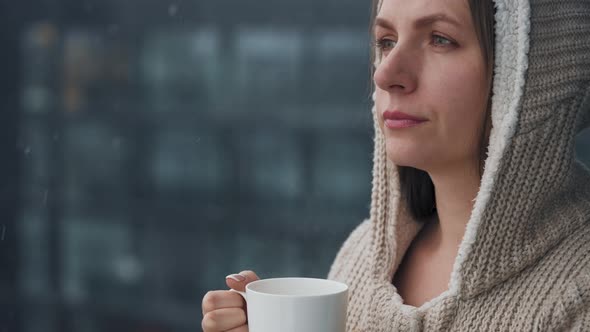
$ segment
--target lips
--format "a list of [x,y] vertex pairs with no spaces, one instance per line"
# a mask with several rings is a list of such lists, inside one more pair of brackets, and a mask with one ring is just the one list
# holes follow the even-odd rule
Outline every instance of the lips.
[[384,125],[388,128],[392,129],[396,129],[412,127],[416,126],[429,120],[422,118],[404,113],[399,111],[385,111],[383,115],[384,121]]
[[385,111],[383,114],[383,118],[386,120],[410,120],[414,121],[419,122],[427,121],[427,119],[422,118],[404,113],[400,111],[395,110],[393,111]]

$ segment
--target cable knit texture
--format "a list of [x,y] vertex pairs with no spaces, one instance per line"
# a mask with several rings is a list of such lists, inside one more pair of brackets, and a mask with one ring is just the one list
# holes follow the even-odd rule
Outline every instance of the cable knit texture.
[[391,281],[407,249],[422,226],[412,219],[401,196],[397,166],[387,160],[383,133],[378,125],[375,106],[372,110],[375,122],[373,182],[370,217],[355,229],[339,250],[327,277],[350,285],[347,332],[408,331],[590,331],[590,171],[574,157],[575,136],[590,124],[590,0],[496,0],[496,46],[490,143],[481,184],[452,271],[448,290],[419,307],[404,304]]

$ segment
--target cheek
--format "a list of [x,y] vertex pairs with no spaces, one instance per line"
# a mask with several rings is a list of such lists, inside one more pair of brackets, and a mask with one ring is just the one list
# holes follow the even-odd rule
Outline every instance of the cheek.
[[471,137],[477,133],[482,123],[487,104],[487,88],[486,78],[482,70],[482,66],[471,66],[463,64],[464,65],[446,66],[445,70],[436,72],[439,74],[429,80],[433,85],[427,89],[426,94],[430,96],[429,101],[431,107],[435,110],[443,128],[446,134],[452,136]]
[[381,116],[380,116],[385,110],[388,107],[387,102],[388,104],[388,99],[389,97],[387,92],[377,87],[375,87],[375,105],[378,116],[377,116],[379,124],[383,130],[383,121]]
[[387,92],[375,86],[375,105],[377,106],[378,110],[381,110],[383,106],[384,107],[385,107],[384,104],[386,102],[388,95],[387,97]]

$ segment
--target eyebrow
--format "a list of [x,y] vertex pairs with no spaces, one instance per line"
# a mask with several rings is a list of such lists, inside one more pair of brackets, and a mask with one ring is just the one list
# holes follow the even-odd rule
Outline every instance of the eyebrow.
[[[428,25],[433,23],[437,21],[443,21],[454,25],[458,27],[462,27],[460,23],[454,19],[450,17],[445,14],[440,13],[436,13],[431,15],[425,16],[414,21],[414,27],[420,27]],[[376,17],[375,20],[374,28],[378,26],[391,30],[394,30],[393,24],[386,19],[382,17]]]

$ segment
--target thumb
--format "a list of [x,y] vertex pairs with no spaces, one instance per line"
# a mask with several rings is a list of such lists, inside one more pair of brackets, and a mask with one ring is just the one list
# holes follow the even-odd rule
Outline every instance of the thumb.
[[249,283],[260,279],[255,272],[247,270],[248,271],[243,271],[238,274],[231,274],[226,277],[226,284],[232,289],[240,291],[245,291],[245,286]]

